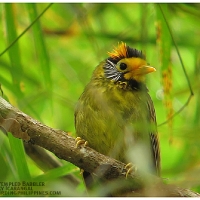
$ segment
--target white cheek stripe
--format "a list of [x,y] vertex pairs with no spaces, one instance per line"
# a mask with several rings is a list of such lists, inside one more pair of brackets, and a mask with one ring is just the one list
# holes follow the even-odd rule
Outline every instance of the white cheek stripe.
[[116,66],[114,63],[107,59],[106,64],[104,66],[104,72],[106,77],[113,80],[113,81],[117,81],[122,77],[122,73],[117,71]]

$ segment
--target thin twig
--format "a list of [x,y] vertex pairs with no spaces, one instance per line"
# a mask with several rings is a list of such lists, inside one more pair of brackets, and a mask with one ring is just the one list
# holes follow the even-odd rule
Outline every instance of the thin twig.
[[158,125],[158,127],[163,125],[167,123],[178,114],[181,112],[182,112],[182,111],[189,103],[193,95],[191,93],[188,99],[184,105],[174,114],[169,118],[167,118],[169,119],[164,122]]

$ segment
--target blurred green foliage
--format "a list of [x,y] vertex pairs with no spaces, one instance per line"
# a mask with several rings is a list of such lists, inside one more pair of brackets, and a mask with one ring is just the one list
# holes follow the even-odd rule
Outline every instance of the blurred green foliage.
[[[158,30],[158,22],[164,17],[160,11],[161,7],[172,32],[184,64],[195,95],[183,111],[173,118],[172,127],[167,124],[158,127],[161,149],[162,178],[166,178],[168,182],[193,189],[200,192],[200,144],[200,100],[200,80],[199,76],[200,68],[200,42],[199,38],[200,30],[199,22],[200,16],[200,4],[160,4],[160,8],[157,4],[119,3],[78,3],[74,4],[64,3],[56,3],[51,5],[38,20],[37,17],[50,5],[46,3],[40,4],[15,3],[13,4],[0,4],[0,44],[0,82],[4,98],[27,114],[49,126],[70,132],[75,138],[74,119],[73,113],[76,102],[90,78],[92,72],[99,62],[108,57],[107,52],[111,50],[118,42],[123,41],[132,47],[143,50],[146,54],[148,62],[158,70],[147,77],[147,83],[157,114],[157,122],[161,125],[166,119],[167,109],[163,103],[163,98],[162,73],[165,67],[172,66],[172,78],[171,99],[173,107],[175,113],[184,105],[190,95],[190,91],[186,77],[171,36],[169,32],[169,28],[164,25]],[[46,181],[45,190],[62,190],[62,196],[84,196],[85,189],[78,168],[65,161],[61,161],[64,166],[56,169],[58,171],[51,171],[44,173],[38,168],[32,160],[25,155],[22,143],[11,137],[7,137],[1,132],[0,137],[0,163],[2,170],[0,174],[0,181],[41,180]],[[63,169],[77,177],[80,181],[74,193],[60,177],[64,175]],[[36,19],[35,23],[20,38],[18,36]],[[6,52],[1,54],[17,38],[18,39]],[[158,39],[163,45],[162,51],[159,47]],[[16,161],[21,159],[21,163]]]

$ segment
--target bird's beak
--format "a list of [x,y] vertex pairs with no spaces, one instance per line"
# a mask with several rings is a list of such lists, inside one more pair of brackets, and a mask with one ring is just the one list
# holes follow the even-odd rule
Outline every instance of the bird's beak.
[[150,66],[142,66],[138,67],[138,68],[134,70],[134,75],[143,75],[153,72],[157,71],[156,70],[154,67]]

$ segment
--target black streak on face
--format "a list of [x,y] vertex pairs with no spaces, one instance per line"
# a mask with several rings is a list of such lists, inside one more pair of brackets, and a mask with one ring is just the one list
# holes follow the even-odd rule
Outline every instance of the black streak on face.
[[128,81],[128,85],[130,86],[132,90],[136,91],[140,91],[143,90],[143,91],[147,90],[147,89],[144,84],[133,79],[132,79]]

